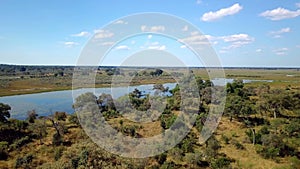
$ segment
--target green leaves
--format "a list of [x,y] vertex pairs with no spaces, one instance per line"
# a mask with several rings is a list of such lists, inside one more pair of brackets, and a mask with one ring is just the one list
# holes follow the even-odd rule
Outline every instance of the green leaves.
[[12,109],[11,108],[10,106],[6,104],[0,103],[0,124],[1,122],[6,123],[8,118],[10,118],[10,112],[8,112]]

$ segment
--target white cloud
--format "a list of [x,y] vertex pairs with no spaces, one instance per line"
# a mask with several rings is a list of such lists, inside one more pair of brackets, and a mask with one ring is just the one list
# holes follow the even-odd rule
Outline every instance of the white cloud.
[[183,39],[180,39],[179,42],[187,43],[193,45],[206,45],[210,44],[210,41],[213,41],[215,38],[213,36],[207,35],[202,35],[197,32],[191,32],[191,36],[188,37]]
[[141,29],[143,32],[146,31],[147,26],[146,25],[142,25],[141,28]]
[[80,32],[81,33],[71,35],[71,36],[76,37],[87,37],[91,34],[89,32],[84,31]]
[[181,45],[180,48],[186,48],[186,45]]
[[104,46],[110,46],[114,44],[116,42],[103,42],[99,45]]
[[114,36],[114,33],[113,33],[108,30],[104,30],[100,29],[101,30],[94,30],[94,32],[96,35],[95,34],[95,39],[100,39],[109,38]]
[[279,48],[272,51],[277,55],[286,55],[286,54],[288,50],[288,48]]
[[300,8],[300,2],[298,3],[296,3],[296,7],[299,8]]
[[253,41],[253,38],[251,37],[247,34],[234,34],[232,35],[219,37],[223,40],[225,41],[223,42],[228,42],[243,41]]
[[71,41],[66,41],[68,42],[63,42],[63,44],[67,47],[72,47],[78,45],[79,45],[79,43]]
[[148,39],[151,39],[152,37],[151,33],[150,35],[147,36]]
[[149,46],[148,49],[161,50],[166,50],[166,46],[164,45],[160,45],[162,46],[155,45],[157,46]]
[[256,49],[257,54],[258,53],[262,52],[262,49]]
[[182,28],[182,32],[183,30],[184,32],[188,31],[188,25],[186,25]]
[[204,13],[201,19],[204,21],[212,21],[223,18],[223,17],[236,14],[241,10],[244,8],[237,3],[231,6],[232,7],[224,8],[214,12],[213,11],[207,12],[209,13]]
[[226,50],[220,50],[219,53],[228,53],[228,51]]
[[159,45],[159,42],[152,42],[151,45],[156,46],[154,45]]
[[127,46],[125,45],[122,45],[118,46],[114,49],[119,50],[127,50],[131,49]]
[[129,23],[122,20],[116,20],[118,21],[114,22],[114,24],[127,24]]
[[197,4],[201,4],[202,2],[202,0],[197,0],[196,3]]
[[296,17],[300,15],[300,9],[299,9],[296,11],[290,11],[290,10],[279,7],[279,8],[271,10],[268,10],[260,14],[260,16],[261,16],[274,21],[285,19],[292,18]]
[[230,43],[230,45],[226,47],[222,48],[227,50],[229,49],[232,49],[241,47],[247,44],[249,44],[253,42],[254,42],[255,39],[247,34],[234,34],[232,35],[231,35],[219,37],[219,39],[221,39],[225,42]]
[[282,34],[290,32],[292,30],[288,27],[284,28],[283,28],[279,30],[275,31],[271,31],[270,34],[271,35],[275,38],[279,38],[282,37]]
[[145,32],[161,32],[165,31],[165,27],[161,25],[148,27],[146,25],[142,25],[141,28],[142,31]]
[[193,45],[207,45],[211,44],[215,45],[219,43],[219,41],[221,41],[225,42],[228,46],[222,48],[223,50],[227,50],[231,49],[238,48],[251,43],[255,41],[255,38],[254,38],[247,34],[236,34],[225,36],[220,36],[202,35],[197,33],[199,32],[192,32],[190,36],[186,38],[182,39],[179,40],[179,42],[187,43]]

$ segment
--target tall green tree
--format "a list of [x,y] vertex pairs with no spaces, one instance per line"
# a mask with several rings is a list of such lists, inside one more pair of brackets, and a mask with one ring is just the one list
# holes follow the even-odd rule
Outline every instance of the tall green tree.
[[0,103],[0,122],[5,123],[9,120],[7,119],[10,118],[10,112],[11,108],[8,104]]

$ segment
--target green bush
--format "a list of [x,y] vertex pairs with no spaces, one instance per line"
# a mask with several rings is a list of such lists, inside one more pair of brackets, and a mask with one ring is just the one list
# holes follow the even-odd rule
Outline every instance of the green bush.
[[7,149],[8,147],[8,142],[4,141],[1,141],[0,144],[0,160],[6,160],[8,157]]
[[77,125],[80,125],[77,115],[75,113],[70,115],[69,115],[68,119],[70,123]]
[[27,154],[26,156],[22,157],[18,157],[15,162],[15,168],[20,168],[18,167],[27,168],[31,168],[30,165],[33,159],[33,155],[31,154]]
[[231,159],[225,157],[221,157],[219,158],[218,158],[214,161],[211,163],[211,167],[214,169],[228,169],[232,167],[230,167]]
[[57,147],[59,148],[55,148],[54,153],[54,157],[55,161],[57,161],[61,158],[63,151],[63,147]]
[[295,156],[291,157],[289,160],[290,164],[290,168],[293,169],[300,169],[300,159],[299,159]]
[[23,137],[17,140],[12,144],[10,146],[11,149],[14,150],[19,148],[32,141],[30,137],[28,136],[24,136],[26,137]]
[[233,141],[232,139],[232,143],[237,149],[244,150],[245,148],[241,143],[234,139]]
[[56,146],[58,146],[62,144],[63,140],[62,136],[60,134],[56,133],[53,135],[52,142],[52,144]]
[[67,117],[67,116],[66,112],[55,112],[54,116],[57,120],[61,121],[65,121]]
[[167,158],[167,154],[166,153],[162,153],[162,154],[155,156],[155,158],[160,165],[161,165],[165,162]]
[[229,144],[230,138],[224,135],[222,135],[221,138],[223,140],[225,144]]

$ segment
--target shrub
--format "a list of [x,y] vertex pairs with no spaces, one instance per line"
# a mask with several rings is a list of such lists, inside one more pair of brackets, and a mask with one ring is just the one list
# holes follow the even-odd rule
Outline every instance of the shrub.
[[223,140],[225,144],[229,144],[230,138],[224,135],[222,135],[221,138]]
[[234,139],[233,141],[232,139],[232,144],[238,149],[242,150],[246,148],[241,144],[241,143]]
[[8,154],[7,151],[3,150],[0,149],[0,160],[6,160],[8,158]]
[[77,125],[80,125],[80,123],[76,114],[75,113],[70,115],[69,115],[68,119],[70,123]]
[[230,166],[231,160],[229,158],[223,157],[219,157],[221,158],[218,158],[214,161],[211,163],[211,167],[214,169],[226,169],[231,168]]
[[164,169],[171,169],[175,168],[175,163],[171,161],[172,162],[165,161],[164,164],[159,168]]
[[27,114],[28,115],[27,119],[29,122],[30,123],[34,123],[34,122],[38,115],[35,110],[31,110],[33,111],[28,111]]
[[167,158],[167,154],[166,153],[162,153],[162,154],[155,156],[156,159],[159,164],[161,165],[165,162]]
[[265,147],[258,153],[260,154],[265,158],[270,159],[268,158],[272,159],[275,159],[279,154],[280,150],[279,148],[271,147]]
[[55,161],[58,161],[62,155],[63,151],[63,147],[59,147],[55,149],[54,152],[54,157]]
[[20,168],[18,167],[26,168],[30,168],[29,166],[33,159],[33,155],[31,154],[29,154],[27,155],[22,158],[23,157],[18,157],[15,162],[15,168]]
[[65,121],[67,117],[67,116],[66,112],[55,112],[54,116],[57,120],[61,121]]
[[296,169],[300,169],[300,160],[295,156],[294,156],[289,159],[290,165],[291,168]]
[[52,140],[52,144],[58,146],[59,144],[60,146],[63,141],[63,139],[61,135],[57,133],[56,132],[53,136]]
[[14,150],[19,148],[30,142],[31,142],[31,138],[28,136],[24,136],[26,137],[21,137],[23,138],[16,140],[12,145],[11,143],[10,148]]
[[4,141],[1,141],[0,144],[0,160],[6,160],[8,157],[7,149],[8,147],[8,142]]

